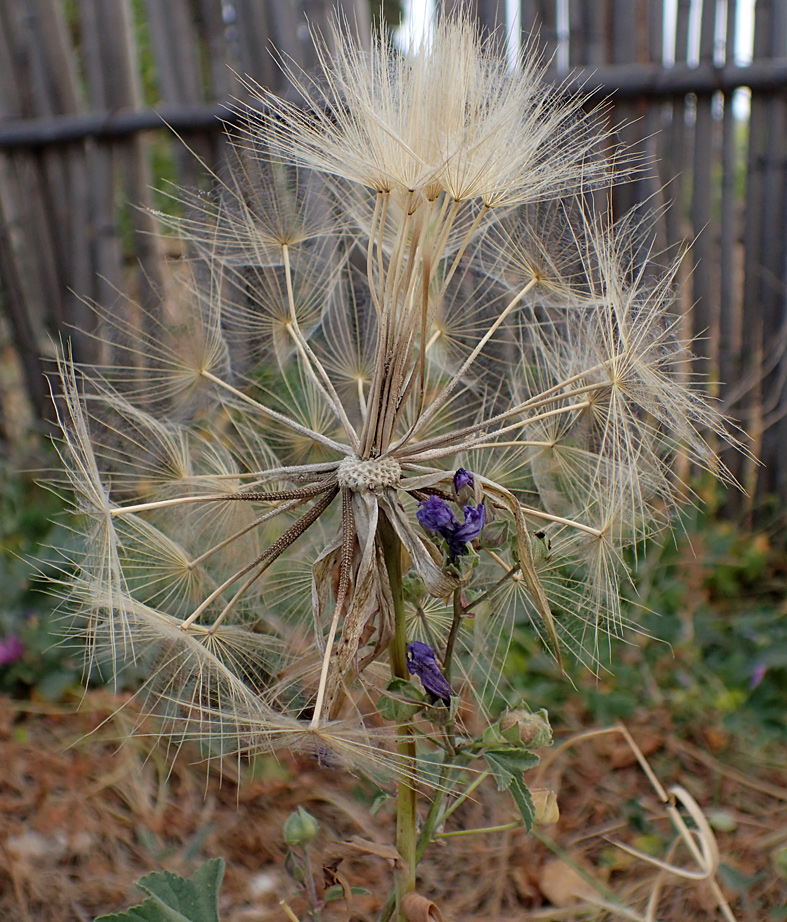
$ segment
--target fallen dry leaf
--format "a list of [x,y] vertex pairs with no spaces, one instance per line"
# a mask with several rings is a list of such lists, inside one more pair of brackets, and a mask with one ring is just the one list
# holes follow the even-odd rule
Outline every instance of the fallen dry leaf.
[[546,862],[539,872],[537,880],[538,886],[542,893],[554,906],[561,907],[569,906],[574,903],[583,901],[590,897],[598,897],[597,893],[589,883],[575,870],[560,859],[555,858]]
[[337,859],[341,860],[362,855],[371,855],[389,860],[396,864],[400,863],[401,859],[398,851],[395,847],[374,842],[358,836],[354,836],[346,840],[330,844],[325,850],[324,863],[329,865]]
[[[605,736],[596,738],[595,743],[597,751],[607,757],[609,766],[614,769],[621,769],[637,763],[637,756],[626,741],[612,736]],[[643,755],[647,756],[661,748],[664,744],[664,735],[660,731],[637,728],[631,731],[633,736]]]

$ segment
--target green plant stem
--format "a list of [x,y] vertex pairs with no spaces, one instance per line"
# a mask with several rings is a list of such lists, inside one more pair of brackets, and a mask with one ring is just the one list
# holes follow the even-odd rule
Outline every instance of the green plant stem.
[[304,846],[303,850],[305,866],[305,884],[310,904],[310,915],[313,915],[317,908],[317,896],[313,868],[309,853],[308,848]]
[[392,890],[378,917],[378,922],[388,922],[393,914],[396,904],[396,891]]
[[445,654],[443,661],[443,670],[446,680],[450,683],[451,671],[454,648],[461,624],[462,618],[464,614],[464,609],[461,602],[461,591],[458,587],[453,594],[453,618],[446,644]]
[[[416,857],[416,841],[417,793],[411,781],[415,768],[416,747],[412,727],[408,722],[397,727],[397,751],[404,759],[407,766],[409,777],[402,774],[399,779],[397,793],[397,819],[396,846],[401,857],[401,866],[395,869],[395,893],[398,922],[408,922],[401,906],[403,897],[415,889]],[[385,517],[381,515],[378,530],[391,589],[394,609],[394,636],[389,649],[392,677],[408,679],[406,622],[402,586],[401,544],[394,530]]]
[[416,849],[416,860],[420,861],[427,848],[433,839],[434,830],[443,822],[445,814],[441,815],[441,808],[446,792],[446,784],[452,771],[461,771],[463,766],[451,765],[444,765],[441,771],[438,786],[435,791],[433,799],[419,836]]
[[[440,787],[435,790],[434,797],[417,842],[415,859],[416,867],[432,840],[434,831],[440,822],[439,818],[441,806],[446,792],[443,787],[449,774],[451,766],[443,766],[440,777]],[[392,890],[378,917],[378,922],[388,922],[394,910],[396,903],[396,891]]]
[[458,830],[436,834],[433,838],[441,839],[472,835],[506,831],[522,827],[523,825],[521,820],[517,820],[505,824],[487,827],[464,830]]
[[284,900],[280,900],[279,904],[282,909],[290,922],[300,922],[300,921],[291,908]]
[[468,601],[462,608],[463,612],[473,608],[491,596],[501,586],[509,579],[517,573],[520,569],[519,564],[508,570],[505,575],[498,580],[490,589],[483,592],[476,597]]
[[439,818],[439,824],[444,823],[447,818],[464,802],[491,773],[488,771],[483,771],[456,799]]
[[[438,784],[434,792],[434,796],[417,841],[415,860],[417,866],[431,842],[435,839],[434,830],[440,826],[456,807],[466,799],[491,772],[485,771],[480,774],[468,788],[445,812],[441,813],[442,805],[447,792],[446,785],[452,771],[463,771],[464,765],[450,764],[442,767]],[[390,894],[379,915],[378,922],[388,922],[394,910],[396,903],[396,893],[394,889]]]

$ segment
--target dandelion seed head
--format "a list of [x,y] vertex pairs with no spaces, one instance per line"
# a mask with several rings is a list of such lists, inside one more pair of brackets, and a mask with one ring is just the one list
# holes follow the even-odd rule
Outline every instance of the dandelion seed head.
[[656,266],[644,214],[618,221],[591,211],[592,195],[616,174],[600,119],[543,82],[543,65],[527,49],[516,69],[461,13],[435,22],[433,40],[399,52],[380,31],[367,52],[338,24],[330,46],[318,40],[319,76],[286,70],[301,101],[297,105],[250,84],[261,107],[245,114],[211,194],[171,192],[183,211],[164,222],[184,236],[186,257],[166,297],[153,307],[95,308],[107,336],[104,365],[77,369],[66,355],[59,362],[60,451],[74,498],[76,548],[63,549],[58,591],[67,598],[90,665],[115,673],[134,665],[147,676],[141,698],[162,710],[163,730],[178,745],[191,738],[211,752],[250,754],[289,747],[365,773],[413,773],[396,751],[395,736],[368,720],[385,680],[399,611],[387,567],[394,558],[402,571],[412,670],[432,695],[449,703],[454,691],[438,667],[453,642],[452,686],[484,711],[503,694],[505,658],[516,632],[533,630],[560,663],[561,647],[597,672],[609,640],[631,626],[620,593],[628,578],[626,550],[665,527],[677,498],[671,467],[676,452],[722,473],[705,432],[728,440],[724,421],[682,374],[687,355],[670,312],[678,265]]

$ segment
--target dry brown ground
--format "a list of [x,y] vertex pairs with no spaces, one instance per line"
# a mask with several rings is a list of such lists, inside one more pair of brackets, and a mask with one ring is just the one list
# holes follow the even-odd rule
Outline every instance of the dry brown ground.
[[[127,719],[121,714],[102,724],[119,703],[106,692],[93,692],[79,710],[0,699],[0,918],[5,922],[82,922],[140,901],[131,883],[149,871],[165,868],[188,875],[207,857],[221,855],[228,861],[222,894],[222,922],[287,922],[278,900],[286,898],[299,919],[307,919],[306,908],[283,869],[282,823],[299,803],[321,820],[323,832],[314,845],[315,862],[331,839],[361,838],[386,845],[392,838],[392,800],[372,817],[367,807],[373,791],[360,780],[301,759],[257,766],[256,777],[238,785],[236,769],[189,765],[183,757],[172,767],[162,751],[147,752],[143,741],[118,746]],[[624,918],[581,902],[582,869],[598,883],[591,899],[604,900],[605,891],[642,916],[657,879],[658,869],[610,844],[610,836],[664,858],[675,836],[654,788],[621,736],[609,734],[577,740],[547,754],[541,783],[558,791],[561,821],[530,836],[518,830],[446,839],[432,846],[420,869],[419,889],[438,904],[445,920],[582,920]],[[720,886],[738,922],[787,919],[787,867],[778,868],[778,855],[787,845],[787,783],[784,751],[773,754],[772,766],[751,765],[726,736],[709,733],[701,740],[679,740],[664,714],[655,713],[644,726],[630,728],[663,786],[681,784],[711,818],[722,864]],[[666,874],[654,919],[663,922],[707,922],[723,918],[708,882],[681,879]],[[353,885],[366,886],[372,895],[356,897],[351,911],[339,900],[321,919],[374,919],[391,886],[391,870],[384,858],[366,856],[344,862],[341,869]],[[478,800],[456,811],[447,830],[504,824],[513,818],[510,802],[490,786]],[[691,856],[681,846],[670,859],[696,869]]]

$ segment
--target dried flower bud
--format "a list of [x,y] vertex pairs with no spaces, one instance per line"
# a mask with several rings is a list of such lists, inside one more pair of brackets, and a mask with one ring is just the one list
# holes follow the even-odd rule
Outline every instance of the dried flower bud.
[[283,835],[285,842],[292,847],[308,844],[317,834],[319,830],[319,824],[317,819],[301,807],[290,814],[284,824]]
[[501,719],[500,726],[503,732],[510,730],[515,727],[519,728],[517,734],[519,742],[529,749],[538,749],[552,744],[552,732],[546,709],[541,709],[535,713],[522,709],[507,712]]
[[286,873],[295,881],[300,884],[304,883],[306,879],[305,865],[302,857],[295,854],[292,850],[288,850],[284,862],[284,868]]
[[418,675],[425,689],[434,700],[442,700],[448,707],[453,693],[450,685],[442,673],[437,663],[434,650],[426,643],[415,641],[407,645],[407,665],[409,673]]
[[532,797],[535,809],[535,825],[540,826],[550,825],[559,821],[560,813],[555,792],[548,789],[531,789],[530,793]]

